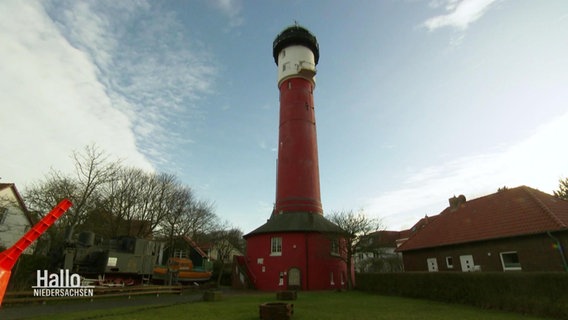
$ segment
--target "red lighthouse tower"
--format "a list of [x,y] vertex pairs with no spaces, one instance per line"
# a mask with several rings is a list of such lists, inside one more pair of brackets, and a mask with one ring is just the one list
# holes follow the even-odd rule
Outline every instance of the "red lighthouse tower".
[[347,274],[346,265],[341,256],[342,230],[323,216],[320,192],[315,111],[313,95],[315,86],[316,65],[319,59],[319,47],[316,37],[303,27],[295,25],[287,28],[280,33],[273,42],[273,56],[278,68],[278,86],[280,94],[280,109],[276,195],[274,210],[266,223],[245,236],[247,243],[247,251],[245,259],[249,281],[256,288],[262,290],[301,289],[308,290],[317,290],[337,288],[345,286]]
[[285,29],[275,40],[273,46],[273,55],[278,68],[278,86],[280,94],[280,112],[275,214],[280,214],[284,212],[299,211],[323,214],[320,197],[319,174],[316,129],[315,112],[313,94],[315,86],[316,65],[319,59],[319,46],[315,37],[305,29],[297,26]]

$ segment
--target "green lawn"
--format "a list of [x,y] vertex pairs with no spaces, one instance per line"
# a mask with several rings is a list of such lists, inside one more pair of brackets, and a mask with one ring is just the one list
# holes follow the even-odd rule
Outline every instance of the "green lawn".
[[[294,304],[294,314],[292,319],[298,320],[305,319],[314,320],[321,319],[330,320],[337,319],[345,320],[354,319],[358,320],[367,319],[458,319],[462,320],[473,319],[497,319],[501,320],[510,319],[543,319],[543,318],[523,316],[518,314],[481,309],[465,306],[396,297],[374,295],[356,291],[348,292],[299,292],[297,300],[289,302]],[[260,303],[275,301],[275,293],[251,293],[249,294],[239,294],[225,295],[222,301],[212,302],[199,302],[165,306],[155,306],[135,307],[102,311],[94,311],[37,318],[34,319],[56,319],[60,320],[75,319],[135,319],[140,320],[149,319],[197,319],[201,320],[216,319],[244,319],[248,320],[259,319],[258,307]]]

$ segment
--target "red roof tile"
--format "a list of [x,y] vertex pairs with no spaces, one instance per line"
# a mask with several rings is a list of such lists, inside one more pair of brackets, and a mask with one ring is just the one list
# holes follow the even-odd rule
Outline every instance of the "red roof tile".
[[500,238],[542,233],[549,231],[568,230],[568,201],[560,199],[532,188],[522,186],[515,188],[503,190],[493,194],[464,202],[455,209],[449,207],[442,211],[435,220],[431,221],[421,229],[416,231],[410,238],[399,247],[397,251],[404,251],[477,241]]

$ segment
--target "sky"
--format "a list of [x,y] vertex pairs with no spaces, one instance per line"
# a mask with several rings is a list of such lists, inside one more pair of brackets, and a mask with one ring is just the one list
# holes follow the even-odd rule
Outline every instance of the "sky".
[[568,175],[568,2],[564,0],[365,0],[349,1],[173,0],[91,1],[59,0],[34,1],[2,0],[0,10],[0,182],[14,182],[20,191],[45,178],[51,169],[72,172],[71,153],[93,144],[123,163],[150,171],[174,174],[200,198],[214,202],[216,215],[247,233],[263,224],[271,213],[275,196],[279,104],[276,67],[272,55],[272,42],[279,32],[296,22],[310,30],[319,40],[320,54],[314,99],[317,123],[321,193],[325,215],[344,210],[363,210],[369,217],[380,219],[384,229],[397,230],[408,228],[425,215],[436,215],[448,206],[448,198],[462,194],[469,200],[496,192],[498,188],[525,185],[550,193],[558,189],[558,181]]

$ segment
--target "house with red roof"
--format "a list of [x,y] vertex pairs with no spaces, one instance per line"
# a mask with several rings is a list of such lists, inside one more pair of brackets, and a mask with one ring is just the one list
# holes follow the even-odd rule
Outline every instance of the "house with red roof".
[[404,238],[407,231],[378,230],[367,235],[358,243],[356,251],[353,257],[353,260],[356,272],[397,272],[402,271],[402,263],[401,254],[394,251],[398,245],[397,240]]
[[493,194],[467,201],[463,195],[449,199],[450,205],[433,219],[413,232],[397,249],[403,256],[404,271],[489,271],[493,272],[504,271],[516,271],[543,272],[568,271],[567,251],[568,241],[568,201],[560,199],[551,195],[526,186],[521,186],[516,188],[504,188]]

